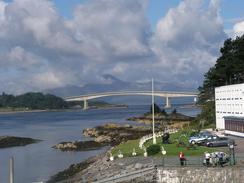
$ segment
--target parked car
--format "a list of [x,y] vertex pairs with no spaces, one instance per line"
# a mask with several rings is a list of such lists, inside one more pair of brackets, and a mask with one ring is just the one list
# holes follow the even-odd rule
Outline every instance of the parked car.
[[232,139],[228,139],[230,138],[224,137],[212,136],[208,138],[205,141],[205,145],[209,147],[225,146],[229,146],[230,144],[235,145],[235,141]]
[[190,137],[189,139],[189,143],[194,144],[198,144],[198,143],[203,141],[208,138],[208,137],[212,135],[210,132],[206,131],[202,132],[201,132],[196,135]]
[[219,136],[215,135],[210,135],[205,139],[201,140],[197,142],[198,145],[202,145],[206,146],[206,144],[207,142],[215,140],[219,138]]

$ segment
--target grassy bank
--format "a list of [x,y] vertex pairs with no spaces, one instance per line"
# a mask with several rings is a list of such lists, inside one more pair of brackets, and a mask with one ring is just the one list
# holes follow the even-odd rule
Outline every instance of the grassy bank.
[[[176,156],[182,151],[187,156],[199,156],[203,155],[203,153],[207,151],[210,152],[218,151],[220,149],[216,148],[211,148],[203,146],[197,146],[191,147],[188,142],[188,138],[191,134],[191,132],[189,131],[181,131],[170,135],[170,144],[162,144],[162,140],[161,138],[157,138],[157,144],[158,144],[164,148],[167,153],[166,156]],[[133,149],[134,147],[137,154],[138,155],[142,156],[144,152],[143,150],[139,148],[139,139],[136,140],[130,140],[124,143],[122,143],[112,149],[112,153],[115,157],[116,156],[118,155],[119,151],[121,151],[123,155],[127,157],[132,156]],[[152,145],[152,140],[149,140],[149,141],[145,143],[145,147],[150,147],[148,146]],[[161,152],[157,154],[155,155],[158,156],[162,155]],[[185,145],[180,145],[179,142],[183,142],[184,144]]]

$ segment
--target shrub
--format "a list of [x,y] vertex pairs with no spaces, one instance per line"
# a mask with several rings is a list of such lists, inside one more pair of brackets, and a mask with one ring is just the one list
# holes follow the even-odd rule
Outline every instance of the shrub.
[[154,155],[160,152],[161,148],[161,146],[157,144],[152,144],[154,145],[149,145],[151,146],[147,147],[147,149],[146,149],[149,156],[152,155]]

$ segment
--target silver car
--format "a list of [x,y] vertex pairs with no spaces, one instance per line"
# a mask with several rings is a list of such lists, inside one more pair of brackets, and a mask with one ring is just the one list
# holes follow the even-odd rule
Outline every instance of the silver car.
[[225,146],[229,146],[230,144],[235,145],[235,141],[226,137],[222,137],[215,136],[211,137],[205,140],[205,145],[209,147]]
[[189,143],[193,144],[197,144],[203,141],[208,138],[208,137],[212,135],[210,132],[204,131],[205,132],[200,132],[199,134],[192,136],[189,138]]

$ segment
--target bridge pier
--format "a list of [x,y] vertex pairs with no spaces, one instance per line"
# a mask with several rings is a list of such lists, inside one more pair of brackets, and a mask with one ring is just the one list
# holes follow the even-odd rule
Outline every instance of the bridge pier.
[[88,101],[85,99],[84,101],[83,110],[87,110],[88,108]]
[[171,108],[171,105],[169,97],[166,97],[166,104],[164,108]]
[[194,97],[194,105],[198,104],[197,103],[197,97]]

